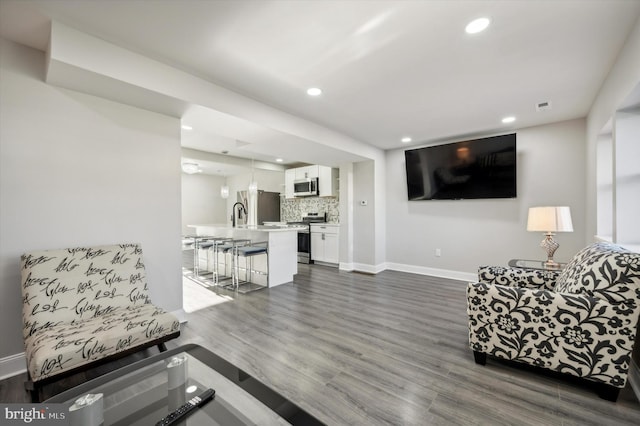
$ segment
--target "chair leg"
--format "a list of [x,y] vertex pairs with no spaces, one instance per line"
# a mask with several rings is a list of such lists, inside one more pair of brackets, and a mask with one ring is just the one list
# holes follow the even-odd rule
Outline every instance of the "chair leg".
[[42,395],[41,391],[41,387],[32,381],[29,373],[27,370],[27,380],[24,384],[25,386],[25,390],[29,393],[30,397],[32,403],[37,403],[41,402]]
[[607,401],[616,402],[620,392],[620,388],[609,385],[602,383],[597,383],[597,393],[599,397]]
[[238,282],[239,266],[237,258],[237,246],[232,253],[231,257],[232,275],[232,288],[235,290],[238,286]]
[[253,276],[253,256],[250,256],[248,260],[245,256],[245,279],[249,284],[250,286]]
[[486,365],[486,360],[487,356],[486,353],[475,351],[473,351],[475,363],[481,365]]
[[214,243],[213,250],[213,273],[212,278],[214,285],[218,285],[219,284],[218,263],[218,244],[220,243]]
[[38,403],[42,402],[42,395],[40,386],[35,388],[29,391],[30,396],[32,404],[33,403]]

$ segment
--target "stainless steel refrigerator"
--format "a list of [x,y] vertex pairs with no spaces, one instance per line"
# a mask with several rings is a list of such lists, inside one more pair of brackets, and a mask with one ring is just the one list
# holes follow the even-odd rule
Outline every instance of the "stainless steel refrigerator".
[[242,203],[246,207],[247,214],[243,214],[241,218],[236,222],[239,224],[247,224],[248,219],[254,208],[252,204],[252,200],[256,199],[255,212],[258,225],[263,225],[264,222],[280,222],[280,194],[276,192],[270,192],[259,190],[255,197],[250,197],[248,191],[238,191],[237,196],[237,201]]

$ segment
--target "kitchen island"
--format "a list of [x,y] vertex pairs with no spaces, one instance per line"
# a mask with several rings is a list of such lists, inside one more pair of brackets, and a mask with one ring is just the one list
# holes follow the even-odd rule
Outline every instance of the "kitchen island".
[[[195,230],[195,235],[200,236],[221,237],[237,239],[248,239],[254,242],[268,241],[268,280],[265,280],[264,276],[254,275],[254,280],[260,284],[272,287],[293,281],[293,276],[298,272],[297,253],[297,232],[302,227],[293,225],[283,226],[268,226],[260,225],[256,226],[242,225],[235,227],[225,224],[199,224],[188,226]],[[253,269],[267,271],[267,266],[261,256],[256,256]]]

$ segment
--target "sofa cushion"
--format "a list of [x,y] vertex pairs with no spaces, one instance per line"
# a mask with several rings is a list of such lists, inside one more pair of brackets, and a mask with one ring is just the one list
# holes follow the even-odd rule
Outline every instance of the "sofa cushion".
[[555,287],[559,272],[557,271],[535,270],[527,269],[516,267],[488,266],[480,266],[478,269],[478,282],[516,287],[539,289],[539,288],[551,290]]
[[129,349],[179,331],[179,321],[171,314],[151,304],[146,304],[141,306],[119,307],[102,316],[64,323],[60,322],[48,328],[33,332],[25,340],[28,370],[33,381],[37,381]]
[[37,251],[24,254],[21,259],[21,265],[23,304],[23,336],[26,337],[35,331],[53,326],[57,323],[88,319],[113,312],[119,308],[144,305],[150,303],[141,248],[137,243],[117,245],[75,248],[57,250]]
[[612,303],[620,303],[634,300],[636,296],[637,285],[631,285],[635,281],[640,280],[640,254],[631,252],[617,245],[602,242],[593,244],[581,250],[569,263],[558,278],[555,290],[556,292],[573,294],[586,294],[593,297],[603,298]]

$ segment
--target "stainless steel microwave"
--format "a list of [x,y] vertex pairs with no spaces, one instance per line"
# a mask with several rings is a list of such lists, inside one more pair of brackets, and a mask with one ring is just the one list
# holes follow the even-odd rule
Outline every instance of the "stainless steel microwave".
[[318,178],[307,178],[305,179],[294,180],[294,196],[298,197],[309,196],[318,196]]

